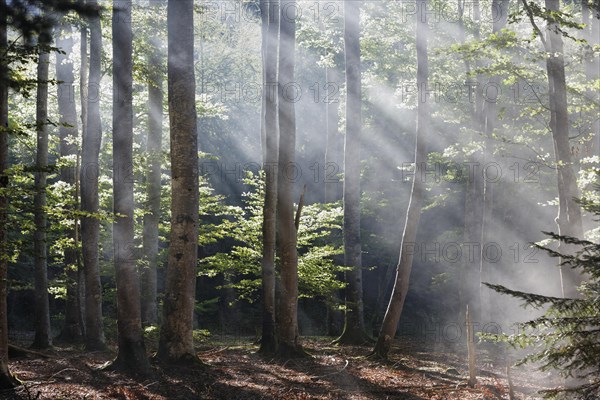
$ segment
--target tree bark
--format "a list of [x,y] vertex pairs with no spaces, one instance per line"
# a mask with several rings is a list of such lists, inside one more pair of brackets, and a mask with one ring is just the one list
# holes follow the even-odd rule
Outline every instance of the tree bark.
[[[76,156],[78,151],[76,142],[78,137],[77,120],[74,86],[75,81],[73,67],[70,57],[73,51],[73,30],[71,25],[60,24],[55,45],[66,54],[56,53],[56,78],[59,82],[57,88],[57,92],[59,115],[59,122],[60,154],[61,158]],[[67,229],[66,235],[72,242],[65,250],[64,261],[67,280],[67,294],[65,306],[65,321],[58,339],[69,343],[81,341],[82,337],[79,314],[78,287],[77,283],[78,279],[77,268],[78,240],[76,232],[77,226],[77,219],[73,218],[73,227]],[[75,191],[76,179],[75,166],[66,166],[61,168],[60,179],[73,188],[73,204],[68,207],[75,212],[77,199]]]
[[[342,198],[341,182],[339,176],[343,169],[342,152],[342,136],[339,131],[339,99],[336,97],[326,102],[326,144],[324,164],[324,195],[325,203],[330,203],[338,201]],[[337,336],[341,335],[344,323],[344,316],[339,307],[341,303],[341,290],[336,290],[330,301],[326,302],[327,312],[327,336]],[[325,76],[325,81],[327,88],[334,84],[339,93],[340,83],[340,73],[338,65],[330,67],[326,67]],[[333,262],[338,263],[344,262],[338,260],[338,256],[335,256]],[[342,280],[344,278],[342,273],[338,273],[338,279]]]
[[363,308],[362,267],[360,228],[360,198],[361,194],[360,183],[361,110],[361,76],[360,53],[360,1],[346,1],[344,5],[344,42],[347,98],[346,103],[346,129],[344,153],[344,173],[343,196],[344,215],[343,224],[344,256],[344,265],[350,268],[346,273],[346,292],[344,329],[341,335],[336,341],[341,344],[360,344],[371,341],[365,330]]
[[428,80],[428,51],[427,46],[428,26],[426,16],[427,0],[417,0],[416,25],[417,71],[417,86],[419,93],[417,108],[416,144],[415,157],[415,171],[405,224],[402,240],[394,287],[376,344],[373,351],[374,356],[384,358],[388,356],[403,308],[409,285],[409,280],[412,267],[415,242],[419,225],[425,186],[425,175],[427,159],[427,151],[426,147],[429,121],[429,107],[425,92]]
[[[37,70],[36,126],[37,145],[35,170],[34,219],[35,230],[34,235],[34,263],[35,277],[34,281],[35,291],[35,337],[31,348],[46,349],[52,346],[50,326],[47,257],[47,214],[45,209],[47,204],[46,195],[48,160],[48,131],[47,127],[48,113],[48,81],[50,57],[48,50],[40,48]],[[39,46],[47,46],[50,44],[42,42],[42,37],[46,37],[49,33],[44,33],[39,35],[40,41]]]
[[[484,251],[486,244],[492,240],[494,228],[491,224],[493,220],[494,192],[494,182],[483,174],[486,170],[488,163],[492,161],[494,152],[494,143],[493,136],[498,120],[498,114],[496,103],[491,99],[482,99],[482,110],[483,114],[482,127],[484,135],[483,164],[477,171],[478,179],[482,180],[483,189],[481,229],[479,230],[480,236],[478,257],[479,265],[479,292],[478,296],[479,304],[473,307],[473,319],[482,326],[489,321],[493,320],[490,302],[490,289],[480,283],[484,282],[491,282],[492,278],[493,266],[489,265],[488,257],[485,256]],[[490,12],[499,14],[493,19],[492,34],[498,34],[507,25],[509,0],[493,0]],[[500,87],[500,76],[494,75],[490,77],[488,85],[494,87]],[[486,321],[481,320],[485,317]]]
[[157,296],[157,274],[159,243],[159,232],[161,189],[162,130],[163,118],[163,69],[164,59],[160,45],[160,38],[156,36],[150,39],[150,48],[147,55],[149,72],[148,87],[149,108],[148,119],[148,130],[147,151],[149,162],[146,174],[147,194],[147,212],[143,219],[143,244],[144,256],[147,263],[142,269],[142,322],[149,325],[158,323]]
[[[547,73],[549,82],[549,92],[551,115],[550,125],[552,132],[557,172],[557,181],[559,196],[559,212],[556,220],[558,227],[559,235],[582,238],[583,234],[581,210],[575,199],[579,197],[579,191],[577,185],[577,178],[573,168],[569,139],[569,128],[567,94],[562,33],[557,22],[550,19],[547,21],[545,46],[548,54],[546,60]],[[578,297],[577,287],[582,281],[582,277],[578,272],[567,266],[562,266],[560,270],[561,274],[561,286],[564,297]],[[559,0],[545,0],[545,6],[548,11],[559,11],[560,7]]]
[[113,225],[114,264],[116,273],[117,301],[118,355],[110,367],[130,372],[147,373],[151,370],[146,354],[143,336],[141,318],[140,285],[136,264],[134,236],[133,124],[133,109],[132,96],[133,76],[131,13],[132,4],[130,0],[113,1],[112,27],[113,39],[113,197],[113,207],[115,218]]
[[[600,10],[595,10],[588,0],[582,0],[582,23],[586,25],[582,33],[582,39],[586,40],[587,44],[585,59],[585,76],[588,84],[600,78],[600,58],[596,57],[593,51],[594,46],[597,46],[600,41]],[[588,155],[598,155],[600,148],[599,142],[600,138],[600,112],[597,106],[593,107],[590,137],[589,151]],[[590,87],[586,92],[586,96],[592,101],[599,101],[598,93]]]
[[295,172],[295,146],[296,130],[295,109],[296,93],[292,90],[288,90],[294,79],[295,47],[296,33],[296,0],[282,0],[280,8],[280,19],[278,96],[279,112],[279,152],[277,192],[277,203],[279,235],[279,246],[281,258],[281,284],[280,313],[277,317],[278,355],[285,358],[302,355],[303,351],[298,341],[297,316],[298,290],[298,273],[297,234],[294,223],[294,202],[293,195]]
[[197,254],[199,194],[198,183],[198,158],[193,47],[194,42],[193,29],[193,17],[194,13],[193,0],[180,0],[168,2],[168,88],[171,146],[172,190],[171,215],[171,230],[162,323],[157,357],[162,361],[173,362],[196,360],[193,343],[193,313],[194,309]]
[[263,210],[263,220],[262,231],[263,237],[262,272],[263,316],[261,346],[259,351],[264,354],[272,354],[276,352],[277,346],[275,323],[275,258],[276,246],[277,200],[278,158],[279,132],[277,124],[277,59],[279,23],[279,15],[278,2],[262,0],[260,4],[263,28],[263,89],[264,111],[263,120],[265,140],[264,168],[265,174],[265,196]]
[[[94,16],[89,19],[90,31],[90,43],[89,78],[87,95],[87,125],[83,135],[82,148],[82,162],[80,178],[81,184],[81,207],[83,212],[90,214],[82,218],[81,222],[83,259],[85,283],[85,344],[87,350],[100,350],[106,348],[102,317],[102,289],[99,266],[99,236],[100,222],[96,216],[99,210],[98,182],[99,174],[99,153],[101,145],[102,135],[100,108],[100,94],[102,39],[101,22],[99,16]],[[89,0],[88,4],[98,6],[97,0]]]
[[[460,294],[461,306],[461,313],[469,305],[472,318],[479,322],[481,305],[480,288],[481,277],[480,272],[480,260],[481,252],[474,249],[480,246],[483,214],[483,196],[484,186],[483,177],[481,173],[484,161],[484,152],[477,152],[470,157],[467,173],[465,200],[464,233],[464,247],[469,250],[468,256],[465,260],[464,270],[461,270],[461,290]],[[476,140],[483,131],[483,97],[482,88],[483,84],[481,74],[477,74],[476,81],[466,81],[475,85],[475,103],[471,110],[473,114],[472,128],[474,132],[471,136],[471,140]],[[480,40],[480,15],[479,2],[474,2],[473,7],[474,40]],[[461,5],[460,33],[463,42],[465,39],[465,29],[463,21],[465,6],[465,1]],[[469,60],[465,59],[465,63],[467,79],[470,80],[471,64]],[[480,67],[477,61],[475,68]]]
[[[8,258],[8,231],[7,227],[8,217],[8,197],[4,192],[0,197],[0,389],[8,389],[18,385],[18,380],[13,377],[8,366],[8,331],[7,304],[8,284],[7,280]],[[0,58],[0,188],[4,189],[8,187],[9,179],[7,172],[9,160],[8,155],[8,66],[4,63],[5,58]],[[0,0],[0,54],[4,54],[8,50],[6,0]]]
[[[340,183],[337,176],[332,176],[332,171],[336,174],[341,173],[341,156],[340,152],[342,136],[339,131],[339,98],[333,98],[326,102],[326,130],[325,169],[324,183],[325,199],[325,203],[330,203],[340,200],[341,196],[341,192],[339,189]],[[336,90],[339,90],[339,74],[338,67],[334,65],[333,67],[326,67],[325,78],[326,85],[335,85]]]
[[[87,102],[88,98],[89,69],[88,50],[88,36],[87,27],[82,26],[80,30],[80,56],[81,60],[80,69],[80,93],[81,115],[81,131],[82,139],[86,136],[88,117],[88,106]],[[82,251],[80,250],[81,223],[80,218],[76,218],[76,225],[75,234],[77,253],[77,270],[79,311],[80,325],[84,339],[86,337],[85,310],[85,272],[82,260]],[[78,149],[76,171],[76,199],[78,212],[82,209],[80,200],[81,196],[81,149]]]

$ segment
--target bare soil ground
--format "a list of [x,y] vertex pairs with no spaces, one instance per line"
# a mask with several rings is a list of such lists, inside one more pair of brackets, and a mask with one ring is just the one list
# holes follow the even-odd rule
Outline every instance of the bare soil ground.
[[[114,353],[108,352],[87,353],[78,348],[56,347],[49,358],[30,356],[12,359],[10,363],[11,370],[25,384],[13,391],[0,392],[0,399],[20,400],[43,399],[94,399],[151,400],[174,399],[180,400],[197,399],[209,400],[216,399],[280,399],[284,400],[305,399],[429,399],[433,400],[508,399],[508,385],[506,377],[507,360],[500,355],[492,356],[487,352],[481,352],[478,358],[479,377],[477,387],[468,388],[464,349],[450,349],[442,344],[422,342],[405,337],[396,342],[389,362],[378,362],[366,359],[371,347],[341,347],[329,345],[331,338],[303,338],[303,344],[312,357],[308,359],[277,360],[264,358],[256,353],[257,347],[251,338],[221,338],[204,344],[197,354],[207,367],[156,367],[153,377],[139,379],[119,373],[97,370],[101,365],[114,357]],[[516,399],[530,399],[539,398],[536,392],[544,387],[559,384],[554,379],[520,368],[512,368],[511,373]]]

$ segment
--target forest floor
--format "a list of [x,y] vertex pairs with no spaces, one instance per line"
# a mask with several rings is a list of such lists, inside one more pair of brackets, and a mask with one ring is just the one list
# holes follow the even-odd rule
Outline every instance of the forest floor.
[[[13,391],[0,392],[0,399],[20,400],[47,399],[99,399],[162,399],[228,399],[286,399],[427,399],[433,400],[508,399],[508,383],[506,377],[506,357],[490,355],[490,351],[482,351],[478,358],[479,378],[475,388],[468,388],[464,349],[452,349],[442,343],[421,342],[412,338],[401,338],[395,342],[389,362],[378,362],[366,359],[371,347],[330,345],[331,338],[303,338],[303,344],[312,357],[308,359],[275,360],[265,359],[256,353],[257,347],[252,338],[221,337],[211,339],[197,350],[200,358],[207,366],[156,368],[153,377],[138,379],[119,373],[97,370],[100,366],[115,356],[110,352],[85,353],[79,348],[57,347],[45,358],[32,355],[11,359],[10,369],[25,384]],[[557,385],[556,381],[538,373],[515,367],[510,370],[516,399],[530,399],[539,398],[536,392],[548,385]]]

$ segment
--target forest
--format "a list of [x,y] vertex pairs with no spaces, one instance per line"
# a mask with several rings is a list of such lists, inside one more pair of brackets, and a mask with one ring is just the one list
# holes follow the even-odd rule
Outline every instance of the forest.
[[0,0],[0,399],[439,399],[600,399],[600,37],[600,1],[593,0]]

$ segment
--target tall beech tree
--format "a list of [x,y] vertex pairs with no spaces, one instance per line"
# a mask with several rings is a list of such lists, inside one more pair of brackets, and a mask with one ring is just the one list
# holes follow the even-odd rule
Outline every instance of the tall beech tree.
[[114,222],[113,227],[113,239],[114,261],[116,274],[117,300],[118,354],[111,367],[137,373],[149,373],[150,367],[144,344],[141,319],[140,285],[135,256],[134,229],[133,130],[133,104],[132,100],[133,76],[131,13],[132,4],[131,0],[113,1],[112,29],[113,37],[113,195]]
[[[560,24],[554,15],[560,12],[560,0],[545,0],[545,16],[546,24],[545,35],[535,22],[535,12],[526,0],[522,0],[530,21],[542,44],[546,53],[546,65],[549,93],[550,122],[549,124],[553,139],[559,204],[558,214],[556,219],[559,235],[573,237],[583,237],[581,208],[576,200],[579,196],[576,176],[573,166],[569,141],[569,124],[563,38]],[[582,281],[582,277],[577,271],[564,266],[560,268],[561,280],[561,287],[563,296],[571,298],[578,296],[576,288]],[[569,250],[563,248],[559,251],[564,254],[569,254]],[[563,243],[558,247],[565,247]]]
[[169,362],[182,362],[196,360],[193,343],[193,316],[195,297],[198,232],[199,190],[197,119],[195,100],[194,46],[194,4],[193,0],[168,1],[168,87],[171,149],[171,228],[163,310],[163,319],[160,334],[159,347],[157,356],[159,360]]
[[[88,85],[87,112],[87,123],[82,142],[82,161],[80,178],[81,184],[81,209],[86,214],[81,220],[81,230],[82,248],[85,282],[85,343],[88,351],[106,348],[102,317],[102,289],[99,266],[99,243],[100,223],[98,218],[99,204],[98,182],[99,176],[99,155],[102,137],[100,106],[101,97],[100,86],[101,79],[102,33],[100,15],[89,17],[90,35],[89,80]],[[98,6],[97,0],[88,0],[89,4]]]
[[[493,224],[494,200],[495,196],[494,191],[495,184],[492,178],[480,173],[487,171],[487,164],[493,160],[495,139],[493,134],[498,134],[498,108],[495,102],[481,98],[482,112],[481,130],[484,136],[483,157],[483,168],[478,169],[478,179],[483,178],[482,209],[479,248],[478,260],[480,266],[478,276],[479,293],[477,297],[480,303],[468,304],[474,311],[474,322],[487,323],[492,317],[492,311],[490,301],[490,293],[488,288],[483,286],[481,282],[488,282],[494,279],[493,274],[494,265],[485,254],[485,244],[491,242],[495,228]],[[492,35],[498,35],[504,29],[508,21],[509,5],[509,0],[492,0],[490,15],[495,15],[492,21]],[[493,87],[500,87],[500,77],[497,73],[492,75],[486,85]],[[487,321],[480,321],[485,314]],[[470,276],[468,279],[473,281]]]
[[[80,81],[79,79],[81,112],[80,118],[81,122],[81,138],[86,136],[88,117],[88,95],[89,73],[88,34],[88,26],[82,25],[80,29]],[[82,260],[82,252],[77,251],[76,255],[77,259],[78,300],[79,304],[79,315],[81,331],[84,339],[86,335],[85,310],[85,272]],[[75,171],[76,173],[75,180],[75,187],[76,207],[80,212],[81,208],[81,150],[77,151]],[[76,216],[75,227],[75,247],[79,248],[81,240],[80,236],[81,230],[80,223],[81,219]]]
[[[481,172],[484,157],[484,151],[478,151],[471,155],[468,162],[473,167],[467,177],[465,199],[464,234],[464,242],[470,246],[480,243],[482,232],[484,182]],[[461,313],[465,311],[467,303],[473,320],[480,321],[480,304],[481,300],[480,291],[480,260],[481,252],[473,251],[470,257],[466,258],[462,275],[460,292],[461,300]],[[481,74],[477,74],[475,79],[471,78],[472,66],[470,59],[464,59],[467,82],[475,87],[475,100],[473,105],[469,104],[472,115],[472,130],[471,139],[476,140],[483,131],[483,93],[481,89],[483,85]],[[480,11],[479,2],[474,2],[473,7],[473,34],[474,40],[480,40]],[[464,20],[466,8],[466,2],[459,2],[460,10],[460,17],[459,24],[461,41],[465,40],[465,27]],[[474,65],[477,71],[480,67],[478,60]]]
[[[556,220],[558,227],[559,235],[575,237],[583,237],[581,208],[576,200],[579,196],[579,190],[577,186],[577,177],[574,171],[571,155],[571,148],[569,142],[569,124],[563,40],[559,26],[550,13],[546,28],[546,37],[545,44],[548,54],[546,62],[549,84],[551,117],[550,122],[554,145],[555,158],[557,169],[557,179],[559,195],[559,212]],[[567,297],[574,297],[578,296],[576,288],[582,281],[578,271],[564,265],[561,269],[561,280],[563,295]],[[560,12],[560,0],[545,0],[545,8],[551,13]]]
[[51,346],[52,342],[51,338],[48,283],[47,242],[47,213],[46,209],[47,201],[46,193],[48,164],[48,83],[50,58],[48,41],[50,34],[44,31],[38,38],[39,53],[37,69],[36,125],[36,137],[37,141],[35,171],[34,196],[34,263],[35,277],[34,281],[35,291],[35,336],[32,347],[38,349],[45,349]]
[[[7,227],[8,217],[8,196],[6,192],[9,182],[7,170],[9,166],[8,149],[8,66],[5,62],[7,57],[0,57],[0,313],[0,389],[12,388],[20,382],[12,376],[8,366],[8,324],[7,301],[8,288],[7,275],[9,255],[8,250],[8,231]],[[8,47],[8,37],[7,32],[8,28],[6,0],[0,0],[0,54],[6,54]]]
[[276,90],[277,86],[277,59],[279,24],[279,15],[278,2],[260,0],[261,11],[263,42],[263,92],[264,110],[263,119],[265,140],[264,168],[265,174],[265,197],[264,201],[262,233],[263,249],[261,269],[262,269],[263,316],[261,346],[260,351],[267,354],[274,353],[277,348],[275,325],[275,263],[277,219],[277,195],[279,130],[277,124],[278,103]]
[[[148,163],[146,173],[147,212],[143,219],[143,252],[146,262],[141,270],[142,292],[142,322],[146,324],[154,324],[158,322],[157,298],[157,274],[159,243],[159,230],[161,195],[161,177],[163,106],[164,58],[161,47],[161,39],[157,35],[150,38],[147,56],[148,70],[149,75],[147,84],[148,92],[148,125],[147,148]],[[163,1],[153,3],[157,13],[163,8]]]
[[343,196],[344,216],[343,229],[344,251],[344,265],[350,269],[346,273],[346,296],[344,329],[337,342],[344,344],[358,344],[370,341],[365,329],[363,307],[362,263],[360,229],[360,198],[361,194],[360,183],[361,110],[361,77],[360,54],[360,29],[359,25],[360,15],[360,1],[346,1],[344,5],[344,42],[347,98],[346,103],[346,130],[344,152],[344,175]]
[[[77,157],[78,150],[77,146],[78,132],[77,115],[74,86],[75,81],[73,63],[71,58],[74,45],[72,26],[64,23],[59,25],[56,37],[56,45],[61,51],[56,54],[56,62],[57,96],[59,115],[59,150],[62,159]],[[79,314],[78,285],[78,242],[76,220],[74,217],[72,226],[65,232],[71,243],[65,250],[64,257],[65,271],[67,279],[67,286],[64,323],[58,339],[65,342],[74,342],[82,339]],[[69,165],[61,167],[59,178],[73,188],[73,198],[71,210],[75,211],[77,202],[76,195],[76,165]]]
[[374,357],[387,358],[392,345],[392,341],[395,336],[409,286],[409,281],[412,268],[415,243],[421,215],[423,198],[425,193],[425,182],[427,162],[427,139],[429,127],[430,108],[425,90],[428,82],[428,43],[427,0],[417,0],[416,21],[417,75],[417,85],[418,91],[415,160],[415,170],[405,224],[401,244],[399,261],[397,265],[396,277],[392,293],[373,353]]
[[296,123],[294,103],[298,94],[293,90],[294,75],[296,28],[297,9],[295,0],[281,0],[280,7],[279,63],[278,68],[279,140],[279,152],[277,192],[277,206],[279,237],[278,247],[281,260],[281,290],[278,309],[277,322],[278,354],[282,357],[298,356],[304,353],[298,339],[297,307],[298,303],[298,270],[297,233],[295,224],[294,201],[293,197],[294,191],[295,157]]

